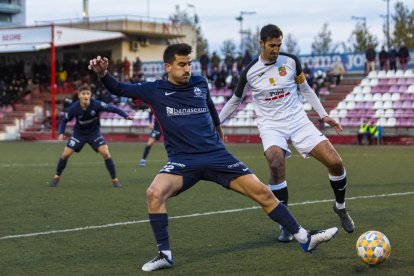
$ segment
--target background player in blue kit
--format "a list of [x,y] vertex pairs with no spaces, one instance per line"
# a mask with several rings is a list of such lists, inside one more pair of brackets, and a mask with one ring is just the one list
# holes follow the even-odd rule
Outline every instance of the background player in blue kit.
[[168,199],[190,188],[200,180],[208,180],[249,197],[258,203],[271,219],[281,224],[292,233],[305,252],[312,252],[321,243],[331,240],[338,232],[338,228],[334,227],[325,230],[308,232],[302,227],[298,223],[285,206],[279,202],[273,194],[246,166],[227,151],[222,142],[223,135],[218,115],[210,96],[206,80],[202,77],[191,76],[191,55],[192,48],[187,43],[169,45],[164,52],[163,58],[168,76],[168,80],[160,80],[135,84],[121,83],[107,72],[108,59],[99,57],[91,60],[88,68],[96,72],[107,89],[112,93],[120,96],[140,99],[151,105],[154,112],[163,130],[165,147],[168,155],[168,161],[156,176],[147,191],[147,200],[149,219],[158,249],[158,255],[153,259],[142,266],[142,270],[149,271],[173,267],[174,263],[169,243],[168,226],[168,218],[166,204]]
[[70,106],[61,123],[59,129],[59,140],[63,140],[66,126],[66,124],[75,117],[76,121],[71,138],[68,141],[58,162],[57,166],[56,173],[49,183],[51,187],[56,187],[60,179],[62,173],[66,166],[68,160],[74,152],[80,152],[85,144],[88,143],[95,151],[100,153],[105,162],[105,165],[111,177],[113,186],[116,187],[122,187],[117,177],[114,163],[110,155],[108,147],[100,130],[99,116],[100,112],[107,112],[116,113],[124,118],[132,120],[123,110],[91,98],[92,94],[89,85],[82,85],[78,90],[78,96],[79,100],[75,102]]
[[146,159],[155,141],[159,140],[161,136],[161,132],[160,127],[156,119],[154,118],[153,120],[153,115],[151,110],[149,113],[149,126],[151,130],[150,137],[149,137],[145,147],[144,150],[142,158],[139,163],[139,166],[144,167],[145,167],[146,163]]

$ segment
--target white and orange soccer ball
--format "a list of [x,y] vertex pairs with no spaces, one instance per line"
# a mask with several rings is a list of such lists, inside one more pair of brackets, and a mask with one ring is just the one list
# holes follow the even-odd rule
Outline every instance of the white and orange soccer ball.
[[360,236],[357,241],[356,246],[357,253],[363,262],[370,265],[374,265],[379,264],[387,260],[390,255],[391,251],[391,246],[389,241],[387,237],[382,233],[378,231],[367,231]]

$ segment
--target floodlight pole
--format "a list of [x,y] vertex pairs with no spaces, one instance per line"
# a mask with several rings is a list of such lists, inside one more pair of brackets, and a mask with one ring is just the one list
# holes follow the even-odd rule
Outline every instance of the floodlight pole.
[[351,19],[355,20],[359,20],[363,21],[364,26],[366,29],[367,19],[368,18],[361,16],[351,16]]
[[383,0],[387,2],[387,12],[386,17],[387,33],[387,46],[389,50],[390,48],[390,32],[389,34],[390,30],[389,17],[390,16],[389,9],[389,4],[390,0]]
[[50,49],[51,77],[50,81],[51,93],[51,112],[52,134],[52,139],[56,139],[56,82],[55,73],[56,69],[55,67],[56,61],[54,38],[54,33],[55,27],[53,23],[51,26],[51,45]]
[[240,22],[240,50],[243,55],[244,49],[244,41],[243,36],[245,32],[243,30],[243,25],[244,15],[253,15],[257,13],[254,11],[241,11],[240,14],[241,15],[235,18],[235,19]]

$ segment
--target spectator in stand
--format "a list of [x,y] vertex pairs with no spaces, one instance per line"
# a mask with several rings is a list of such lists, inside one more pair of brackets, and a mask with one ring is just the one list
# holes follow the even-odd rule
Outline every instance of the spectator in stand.
[[226,70],[227,76],[231,76],[232,75],[234,60],[233,56],[229,51],[226,55],[225,59],[224,61],[226,66]]
[[133,74],[137,74],[142,71],[142,63],[139,57],[136,57],[135,63],[134,61],[133,64]]
[[381,51],[380,50],[379,54],[380,70],[387,70],[388,64],[388,54],[386,50],[385,51],[385,46],[382,46]]
[[362,118],[360,126],[358,130],[357,139],[358,141],[358,145],[362,145],[364,141],[364,139],[367,139],[369,142],[368,136],[369,132],[368,131],[368,126],[369,126],[366,120]]
[[[70,75],[68,75],[72,78],[69,80],[75,81],[79,80],[80,76],[79,75],[79,66],[78,61],[76,58],[72,58],[70,62],[70,68],[69,66]],[[33,69],[33,72],[39,72],[41,77],[43,75],[41,72]],[[38,66],[41,67],[41,65]],[[43,82],[42,79],[41,82]]]
[[156,119],[157,118],[152,118],[154,117],[152,112],[150,109],[148,118],[149,120],[149,127],[151,130],[151,132],[144,149],[143,153],[142,158],[139,163],[140,168],[141,167],[145,167],[146,165],[146,160],[154,143],[159,140],[162,134],[160,128],[160,127]]
[[253,59],[249,51],[246,48],[245,54],[243,58],[243,68],[246,68],[247,66]]
[[229,83],[227,88],[232,90],[233,93],[234,91],[237,86],[237,85],[239,78],[239,73],[235,71],[233,71],[232,74],[231,78],[230,83]]
[[321,87],[325,86],[326,74],[321,70],[317,70],[316,74],[315,75],[314,83],[315,91],[316,94],[319,98],[319,94]]
[[375,144],[374,143],[374,137],[377,137],[379,133],[378,132],[378,128],[376,124],[375,120],[371,120],[369,124],[367,134],[369,145]]
[[67,80],[68,73],[67,72],[63,67],[64,66],[60,66],[57,73],[58,84],[59,86],[63,86],[63,85]]
[[128,61],[127,57],[124,57],[124,61],[122,63],[122,67],[123,79],[125,80],[129,80],[130,78],[130,70],[131,64],[129,60]]
[[217,68],[217,71],[219,67],[220,69],[220,64],[221,60],[219,56],[218,56],[216,52],[213,52],[213,54],[211,58],[211,64],[213,69],[216,68]]
[[242,73],[243,67],[243,57],[241,53],[239,52],[237,57],[236,60],[236,66],[238,74],[240,75],[241,71]]
[[343,66],[341,61],[337,60],[331,67],[328,72],[329,77],[332,85],[339,85],[346,71],[345,70]]
[[400,67],[402,70],[406,70],[407,69],[407,65],[409,58],[409,51],[407,47],[405,46],[404,42],[403,42],[400,47],[398,52],[398,56],[400,65]]
[[209,67],[210,59],[207,52],[205,50],[204,53],[201,55],[199,60],[200,62],[202,72],[202,76],[206,78],[209,76],[208,67]]
[[305,74],[306,80],[308,82],[309,86],[313,88],[314,86],[314,73],[312,69],[308,65],[308,63],[304,63],[303,73]]
[[224,68],[222,68],[215,79],[214,84],[216,88],[220,89],[225,87],[226,86],[226,82],[227,74]]
[[375,70],[376,52],[372,44],[369,44],[368,49],[367,49],[365,54],[366,60],[366,71],[367,75],[370,71],[374,71]]
[[397,68],[396,67],[398,54],[394,46],[391,46],[391,47],[388,52],[389,68],[389,70],[394,70],[395,72]]

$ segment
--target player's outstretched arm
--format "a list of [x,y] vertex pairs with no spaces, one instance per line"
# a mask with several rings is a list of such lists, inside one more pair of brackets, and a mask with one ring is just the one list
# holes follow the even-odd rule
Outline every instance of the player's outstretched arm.
[[152,102],[151,95],[156,86],[152,82],[138,83],[139,84],[125,83],[121,82],[118,80],[108,72],[108,64],[109,62],[107,58],[99,56],[90,60],[89,63],[88,68],[96,73],[101,80],[107,90],[112,94],[119,96],[143,100],[147,102]]

